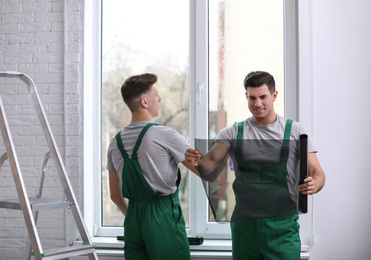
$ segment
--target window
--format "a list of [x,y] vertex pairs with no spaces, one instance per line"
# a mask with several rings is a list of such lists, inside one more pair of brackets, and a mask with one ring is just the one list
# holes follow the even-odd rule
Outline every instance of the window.
[[[226,126],[245,119],[251,116],[247,106],[243,84],[243,80],[248,72],[255,70],[262,70],[270,72],[274,76],[279,94],[275,106],[275,110],[279,115],[284,115],[284,50],[283,1],[244,1],[228,0],[226,1],[209,1],[209,17],[208,22],[209,34],[209,47],[208,70],[209,74],[208,139],[212,140]],[[231,187],[235,176],[228,165],[216,181],[208,185],[210,200],[216,215],[216,221],[229,221],[233,211],[235,198]],[[209,215],[208,220],[212,221],[213,215]]]
[[[204,140],[212,140],[221,129],[236,122],[244,120],[249,114],[244,93],[243,80],[247,73],[253,70],[266,70],[274,75],[279,93],[279,98],[275,104],[277,113],[295,118],[296,114],[295,94],[296,82],[296,32],[295,27],[296,1],[248,1],[227,0],[223,1],[196,1],[192,9],[197,19],[191,21],[191,28],[197,24],[193,37],[194,48],[191,54],[191,97],[191,108],[195,110],[194,114],[191,113],[191,125],[198,125],[190,130],[195,140],[207,144]],[[226,165],[226,173],[222,174],[216,182],[205,185],[196,177],[191,184],[191,201],[190,210],[197,210],[197,215],[191,213],[192,233],[212,238],[230,238],[229,225],[225,225],[223,221],[229,221],[234,207],[234,196],[232,188],[233,174],[228,174],[229,169]],[[210,197],[216,214],[216,222],[205,196],[205,192],[200,192],[205,188]],[[290,97],[284,92],[289,88]],[[290,106],[285,104],[290,99]]]
[[[120,129],[130,122],[131,114],[122,100],[120,93],[120,88],[125,79],[132,75],[150,72],[158,75],[156,86],[162,99],[161,114],[154,121],[163,125],[172,127],[189,140],[188,105],[188,85],[189,27],[189,5],[188,0],[160,0],[156,1],[150,0],[127,1],[103,0],[102,5],[102,84],[101,92],[102,96],[102,138],[102,147],[101,151],[102,159],[102,227],[117,226],[122,226],[123,216],[109,198],[108,177],[106,167],[106,151],[111,138]],[[188,190],[188,172],[185,167],[181,167],[182,180],[180,184],[180,190],[179,194],[186,222],[188,224]]]
[[[276,112],[296,119],[296,0],[267,0],[263,1],[249,0],[155,0],[122,1],[104,0],[95,0],[93,4],[88,2],[85,8],[90,10],[87,20],[94,21],[93,25],[86,23],[84,33],[92,38],[85,37],[85,41],[94,43],[85,45],[91,55],[85,55],[85,85],[90,85],[84,93],[85,111],[84,125],[85,125],[84,169],[86,173],[84,195],[85,199],[84,210],[88,229],[96,236],[115,236],[122,235],[122,224],[124,219],[109,199],[107,179],[107,173],[105,169],[106,151],[109,140],[117,131],[128,123],[130,115],[121,98],[119,90],[122,83],[128,76],[145,72],[153,72],[159,76],[158,88],[163,98],[163,109],[160,117],[156,118],[156,122],[172,127],[186,137],[192,146],[196,146],[196,141],[213,139],[221,128],[244,119],[249,116],[242,83],[245,76],[250,70],[266,70],[274,75],[279,93],[279,99],[276,103]],[[217,223],[209,208],[203,184],[195,175],[182,168],[181,199],[189,235],[201,235],[207,238],[230,238],[230,229],[228,223],[233,207],[234,196],[231,188],[232,174],[222,174],[218,182],[208,185],[207,192],[215,191],[215,204],[219,207]],[[101,32],[96,28],[102,28]]]

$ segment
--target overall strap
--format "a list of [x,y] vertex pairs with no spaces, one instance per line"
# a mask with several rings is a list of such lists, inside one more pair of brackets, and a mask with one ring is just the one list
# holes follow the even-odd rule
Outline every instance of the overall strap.
[[242,121],[237,123],[238,127],[238,132],[236,140],[235,156],[237,161],[240,162],[242,159],[241,145],[242,141],[243,131],[244,121]]
[[124,148],[121,137],[121,129],[115,136],[117,144],[118,147],[124,159],[129,159],[129,157]]
[[[285,128],[284,137],[281,154],[281,158],[288,158],[289,149],[290,137],[291,132],[291,128],[293,121],[292,119],[287,119]],[[240,148],[241,148],[242,137],[243,133],[243,128],[244,122],[242,121],[240,122],[238,122],[238,131],[236,143],[236,147],[237,153],[240,153],[241,152]],[[236,154],[239,155],[241,154]]]
[[242,122],[238,122],[238,129],[237,140],[236,147],[239,148],[241,147],[242,138],[243,134],[243,131],[244,121],[240,121]]
[[[293,121],[292,119],[287,119],[285,128],[284,137],[284,141],[283,146],[288,148],[289,146],[289,142],[290,138],[291,128]],[[237,147],[240,147],[243,133],[243,128],[244,122],[242,121],[240,122],[238,122],[238,126],[237,143]]]
[[177,179],[176,184],[178,188],[181,181],[181,173],[179,168],[178,167],[177,175]]
[[281,153],[281,159],[286,158],[288,158],[289,150],[290,136],[291,132],[291,128],[293,121],[292,119],[287,119],[285,128],[284,137]]
[[[149,123],[144,127],[139,135],[139,136],[133,150],[132,157],[136,159],[137,158],[137,154],[136,153],[140,145],[142,139],[145,133],[150,127],[154,125],[159,125],[155,123]],[[121,129],[115,136],[118,147],[124,159],[129,159],[129,157],[127,153],[124,148],[124,146],[121,137]]]
[[155,123],[150,123],[148,124],[144,127],[139,135],[135,145],[132,153],[132,157],[130,158],[134,159],[137,159],[137,151],[146,132],[150,127],[154,125],[159,125]]

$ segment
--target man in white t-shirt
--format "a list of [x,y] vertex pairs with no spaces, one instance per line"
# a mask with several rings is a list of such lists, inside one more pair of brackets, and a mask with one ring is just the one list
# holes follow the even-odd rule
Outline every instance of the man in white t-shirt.
[[[193,168],[189,163],[185,162],[184,154],[189,145],[184,137],[171,128],[158,125],[152,122],[153,118],[159,115],[161,98],[154,84],[157,82],[157,75],[146,73],[128,78],[121,87],[121,94],[132,114],[131,122],[117,133],[111,140],[107,154],[107,169],[109,173],[109,185],[112,200],[125,216],[124,226],[125,252],[125,259],[129,260],[146,259],[153,259],[158,260],[169,259],[190,260],[190,252],[183,215],[178,195],[178,187],[180,180],[179,163],[183,163],[186,167]],[[129,200],[128,206],[124,197]]]
[[[298,213],[297,206],[299,189],[302,194],[310,195],[320,191],[324,185],[325,175],[316,156],[317,151],[308,132],[302,124],[280,116],[275,113],[274,104],[278,94],[273,76],[263,71],[249,72],[244,81],[248,106],[252,116],[243,121],[227,127],[220,131],[210,151],[204,156],[196,149],[189,148],[185,154],[186,160],[197,168],[203,180],[212,181],[216,179],[229,155],[233,163],[236,177],[233,187],[236,198],[236,204],[231,220],[232,246],[233,260],[241,259],[245,260],[256,259],[284,259],[299,260],[301,244],[299,234]],[[309,136],[308,143],[308,176],[299,187],[296,172],[299,157],[298,140],[302,134]]]

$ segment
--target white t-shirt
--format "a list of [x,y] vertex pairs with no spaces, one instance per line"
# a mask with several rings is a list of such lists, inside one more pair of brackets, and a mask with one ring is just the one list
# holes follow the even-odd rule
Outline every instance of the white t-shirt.
[[[159,125],[154,125],[147,130],[137,151],[137,157],[145,179],[152,188],[155,193],[166,196],[175,192],[177,188],[176,184],[177,178],[178,163],[185,160],[184,154],[189,145],[185,138],[172,128]],[[121,136],[124,148],[130,158],[141,130],[149,123],[153,123],[150,121],[137,121],[130,123],[122,129]],[[110,142],[107,153],[107,164],[106,169],[112,172],[116,172],[121,180],[124,160],[118,148],[115,137],[113,137]]]
[[[279,162],[281,149],[284,136],[284,132],[287,119],[277,114],[277,119],[274,123],[263,126],[257,125],[251,117],[246,119],[244,122],[243,134],[242,138],[243,140],[242,147],[244,144],[248,144],[254,149],[247,149],[244,153],[244,160],[248,161],[273,162]],[[300,153],[298,143],[301,134],[306,134],[308,137],[308,152],[317,152],[314,142],[307,129],[300,123],[294,121],[291,128],[290,139],[290,148],[287,166],[287,181],[290,194],[292,199],[296,202],[298,198],[297,187],[298,183],[297,172],[298,161],[300,157]],[[229,149],[229,153],[234,165],[238,165],[234,154],[235,143],[237,138],[238,128],[237,122],[234,124],[223,129],[220,132],[216,138],[215,142],[220,142],[226,144]],[[269,143],[272,149],[261,150],[255,149],[258,145],[259,140],[265,140],[265,143]],[[234,167],[236,176],[240,174],[238,168],[239,167]]]

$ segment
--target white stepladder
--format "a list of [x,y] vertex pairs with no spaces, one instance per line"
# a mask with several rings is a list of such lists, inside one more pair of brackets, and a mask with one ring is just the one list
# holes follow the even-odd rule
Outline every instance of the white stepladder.
[[[66,258],[76,256],[87,255],[90,260],[99,259],[95,251],[95,247],[92,243],[85,225],[74,193],[52,132],[35,85],[31,78],[27,75],[21,72],[5,71],[0,71],[0,77],[13,78],[17,78],[23,81],[28,87],[29,92],[48,146],[49,151],[45,155],[42,171],[41,182],[39,188],[39,193],[34,197],[28,197],[13,141],[10,131],[3,103],[0,96],[0,126],[6,151],[0,158],[0,172],[4,161],[9,160],[10,166],[19,198],[11,199],[0,199],[0,208],[4,208],[22,210],[29,236],[26,250],[30,253],[26,255],[26,259],[30,259],[32,254],[36,260],[50,260]],[[70,208],[82,240],[82,245],[77,245],[61,248],[43,250],[36,226],[39,211],[44,210],[59,209],[62,208]],[[46,162],[52,158],[64,191],[66,199],[50,199],[41,197],[44,182]]]

